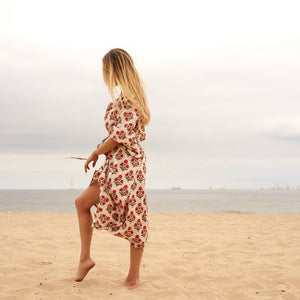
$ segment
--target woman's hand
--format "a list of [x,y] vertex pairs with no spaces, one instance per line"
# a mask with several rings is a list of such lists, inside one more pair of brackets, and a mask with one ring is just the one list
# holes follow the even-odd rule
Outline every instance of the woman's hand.
[[119,145],[120,143],[111,138],[108,138],[104,143],[100,143],[97,147],[98,148],[94,151],[93,152],[87,160],[84,166],[85,172],[87,172],[87,170],[91,170],[89,168],[89,163],[93,161],[93,165],[92,165],[94,168],[97,161],[99,155],[108,153],[110,151]]
[[86,174],[87,170],[91,170],[89,168],[89,163],[92,162],[94,163],[92,165],[94,168],[98,159],[98,155],[93,152],[87,159],[87,160],[84,166],[85,172]]

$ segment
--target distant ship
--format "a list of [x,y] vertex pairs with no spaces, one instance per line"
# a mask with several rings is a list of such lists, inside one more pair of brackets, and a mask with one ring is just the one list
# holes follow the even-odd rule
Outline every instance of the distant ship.
[[181,190],[181,187],[177,186],[179,187],[171,187],[171,190]]

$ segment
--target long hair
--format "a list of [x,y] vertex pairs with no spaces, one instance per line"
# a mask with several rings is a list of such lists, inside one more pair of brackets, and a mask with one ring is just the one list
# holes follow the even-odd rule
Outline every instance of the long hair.
[[115,92],[118,93],[116,86],[120,88],[125,99],[129,100],[135,108],[139,109],[142,115],[143,119],[143,125],[148,125],[151,117],[146,95],[143,85],[143,82],[135,66],[132,58],[125,50],[118,48],[114,48],[104,55],[102,59],[103,69],[103,77],[104,81],[107,86],[112,99],[115,104]]

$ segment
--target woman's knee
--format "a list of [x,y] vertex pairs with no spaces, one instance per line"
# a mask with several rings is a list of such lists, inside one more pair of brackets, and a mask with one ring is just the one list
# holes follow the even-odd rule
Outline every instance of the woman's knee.
[[84,198],[84,197],[79,196],[79,198],[78,196],[75,200],[75,205],[78,211],[79,210],[87,210],[91,208],[87,207],[86,202]]
[[99,201],[99,189],[100,187],[98,182],[95,182],[87,188],[84,192],[75,199],[75,205],[78,211],[79,210],[88,211],[94,205]]

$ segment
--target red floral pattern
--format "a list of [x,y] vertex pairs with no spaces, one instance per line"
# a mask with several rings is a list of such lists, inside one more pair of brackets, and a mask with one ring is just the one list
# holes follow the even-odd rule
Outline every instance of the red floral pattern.
[[[104,155],[107,157],[100,169],[94,172],[90,185],[96,180],[100,183],[100,187],[99,202],[95,205],[96,210],[93,216],[92,228],[106,230],[112,234],[126,239],[137,249],[143,249],[147,240],[149,228],[148,221],[148,208],[145,190],[146,160],[146,156],[143,147],[139,144],[146,139],[145,129],[139,110],[133,107],[129,101],[122,96],[117,99],[115,105],[113,102],[109,103],[104,117],[105,125],[110,137],[121,144]],[[102,142],[96,146],[101,146]]]

